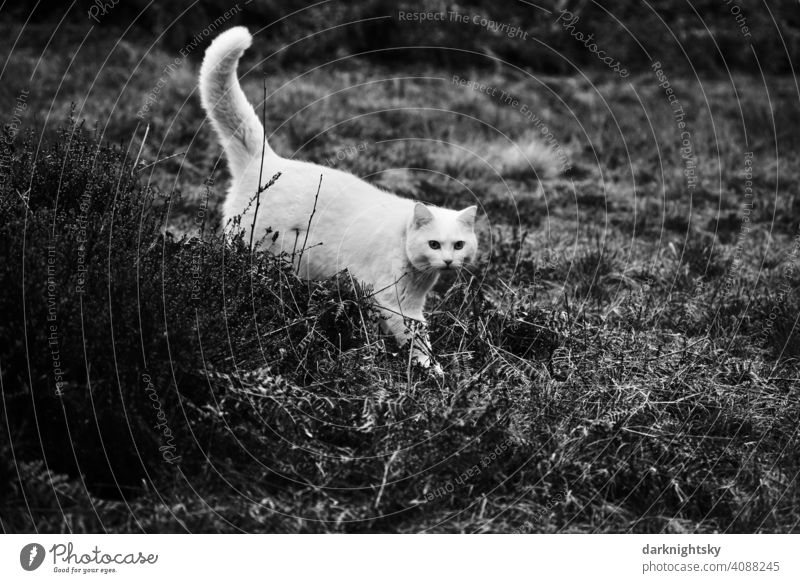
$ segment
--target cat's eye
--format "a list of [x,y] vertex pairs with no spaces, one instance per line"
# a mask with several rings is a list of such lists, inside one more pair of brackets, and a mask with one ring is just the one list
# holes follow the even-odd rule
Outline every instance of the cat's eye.
[[456,241],[454,244],[454,249],[457,250],[461,250],[464,246],[464,241]]
[[429,243],[430,248],[436,250],[440,249],[441,246],[439,242],[434,240],[431,240],[427,243]]

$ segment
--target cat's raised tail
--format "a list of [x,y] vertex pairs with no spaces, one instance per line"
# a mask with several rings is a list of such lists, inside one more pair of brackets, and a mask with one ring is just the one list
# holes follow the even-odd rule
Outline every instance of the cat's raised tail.
[[255,111],[242,90],[237,77],[237,64],[244,51],[252,45],[252,36],[245,27],[239,26],[230,29],[217,36],[207,50],[200,70],[199,83],[201,102],[224,148],[230,168],[234,176],[241,175],[254,156],[260,156],[264,147],[268,153],[271,149],[265,142],[264,129]]

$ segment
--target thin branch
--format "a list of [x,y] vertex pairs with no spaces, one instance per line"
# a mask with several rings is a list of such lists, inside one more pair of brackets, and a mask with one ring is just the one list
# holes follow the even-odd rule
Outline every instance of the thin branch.
[[260,194],[264,192],[276,183],[277,179],[281,176],[281,172],[277,172],[267,183],[259,187],[255,195],[250,200],[242,215],[246,214],[255,199],[256,205],[254,212],[253,222],[251,227],[251,231],[249,243],[249,247],[251,252],[253,247],[253,235],[254,233],[258,210],[260,205]]
[[374,507],[378,508],[386,486],[388,479],[388,475],[392,464],[401,450],[397,449],[392,455],[385,465],[383,479],[377,495],[376,499],[374,503]]
[[136,171],[136,167],[140,158],[149,132],[149,122],[146,127],[145,133],[141,144],[132,168],[131,176],[133,176]]
[[16,191],[26,208],[29,212],[32,212],[29,206],[26,197],[27,194],[29,196],[31,189],[29,188],[25,193],[21,193],[18,188]]
[[266,99],[267,95],[266,80],[266,73],[262,79],[263,83],[262,117],[262,138],[261,161],[259,172],[258,186],[256,194],[256,203],[250,237],[249,244],[250,253],[252,253],[253,236],[260,204],[260,195],[266,188],[261,187],[262,182],[266,143]]
[[306,246],[313,218],[316,211],[323,176],[321,173],[319,181],[318,188],[315,197],[311,215],[310,215],[304,240],[303,245],[301,248],[299,257],[298,258],[298,262],[297,269],[299,274],[300,263],[302,259]]
[[[138,169],[133,168],[135,172],[140,172],[157,164],[178,156],[186,155],[186,152],[179,152],[181,153],[174,154],[161,159],[146,165],[145,165]],[[137,158],[138,160],[138,155]]]
[[299,229],[295,229],[296,237],[295,235],[295,240],[293,245],[293,249],[291,255],[291,262],[293,265],[295,256],[296,251],[297,243],[299,239]]

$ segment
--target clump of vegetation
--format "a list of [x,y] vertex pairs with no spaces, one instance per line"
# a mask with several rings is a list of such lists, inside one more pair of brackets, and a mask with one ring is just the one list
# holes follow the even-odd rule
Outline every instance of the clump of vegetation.
[[[799,410],[790,361],[738,356],[731,348],[731,332],[742,324],[741,314],[731,312],[694,338],[675,333],[674,321],[685,316],[669,282],[691,282],[685,260],[633,273],[619,251],[601,249],[587,237],[576,254],[546,254],[519,230],[505,231],[484,263],[437,289],[429,303],[432,339],[447,374],[442,380],[410,367],[405,353],[380,335],[368,290],[345,274],[318,283],[299,280],[286,258],[251,250],[247,235],[224,235],[205,202],[195,204],[186,234],[173,234],[170,213],[179,201],[140,180],[126,151],[102,143],[81,125],[71,122],[42,150],[33,137],[0,141],[0,156],[13,162],[0,190],[0,285],[0,379],[3,388],[0,430],[11,438],[0,450],[0,522],[9,532],[176,531],[341,532],[506,532],[521,528],[532,531],[776,531],[796,529],[800,497],[793,483],[800,466],[796,427]],[[519,209],[496,206],[497,218],[511,225]],[[691,301],[698,303],[722,284],[719,276]],[[577,293],[552,293],[560,279]],[[786,336],[784,317],[768,339]],[[759,291],[756,299],[766,308],[773,300]]]

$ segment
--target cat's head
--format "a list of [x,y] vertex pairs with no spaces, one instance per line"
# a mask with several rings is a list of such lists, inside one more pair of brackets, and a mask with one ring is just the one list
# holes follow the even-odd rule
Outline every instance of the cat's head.
[[474,259],[477,253],[477,239],[474,229],[477,207],[471,206],[461,211],[457,211],[428,206],[421,203],[416,203],[407,228],[406,245],[406,252],[409,260],[416,269],[423,271],[431,269],[442,271],[457,270]]

